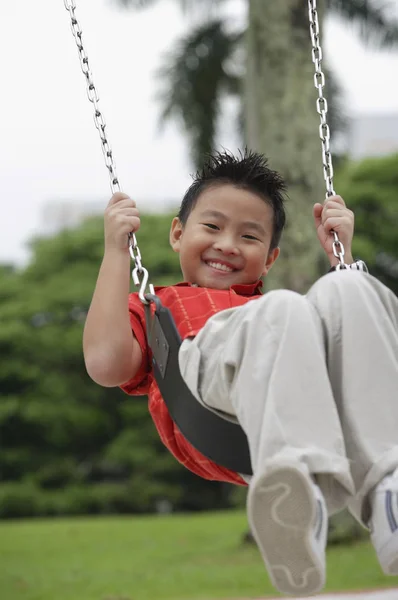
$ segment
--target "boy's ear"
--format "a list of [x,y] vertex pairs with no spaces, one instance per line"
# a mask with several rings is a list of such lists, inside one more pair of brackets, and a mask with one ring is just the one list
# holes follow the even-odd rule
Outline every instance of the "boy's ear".
[[273,265],[279,256],[280,254],[280,248],[278,247],[268,254],[268,255],[264,269],[262,273],[262,276],[266,276]]
[[179,218],[175,217],[172,222],[169,237],[169,241],[171,246],[174,251],[178,253],[180,250],[180,242],[183,230],[183,226]]

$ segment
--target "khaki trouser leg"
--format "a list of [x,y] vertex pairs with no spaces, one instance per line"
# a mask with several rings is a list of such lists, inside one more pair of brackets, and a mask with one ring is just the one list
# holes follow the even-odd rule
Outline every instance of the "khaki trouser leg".
[[354,490],[341,427],[326,366],[324,332],[321,319],[315,307],[305,297],[293,292],[281,290],[271,292],[238,308],[223,311],[210,319],[195,339],[184,341],[180,351],[180,364],[181,372],[189,388],[198,399],[212,410],[221,411],[232,419],[237,418],[248,437],[253,471],[265,470],[269,466],[288,461],[301,461],[307,464],[312,473],[325,474],[318,478],[331,513],[345,507]]
[[398,466],[398,300],[392,292],[371,276],[359,272],[345,271],[327,276],[318,281],[308,293],[307,298],[320,316],[324,334],[328,372],[350,462],[356,493],[349,505],[351,511],[357,519],[366,523],[369,516],[369,505],[366,500],[371,489],[389,472]]

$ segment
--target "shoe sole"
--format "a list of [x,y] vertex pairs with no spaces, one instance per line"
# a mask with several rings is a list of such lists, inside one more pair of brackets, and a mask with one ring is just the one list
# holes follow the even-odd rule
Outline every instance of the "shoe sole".
[[283,594],[298,596],[307,596],[321,591],[325,583],[325,564],[324,557],[320,557],[313,545],[314,534],[313,529],[316,518],[318,502],[308,475],[293,467],[284,467],[269,472],[253,480],[249,490],[247,502],[248,518],[252,533],[257,543],[273,585]]

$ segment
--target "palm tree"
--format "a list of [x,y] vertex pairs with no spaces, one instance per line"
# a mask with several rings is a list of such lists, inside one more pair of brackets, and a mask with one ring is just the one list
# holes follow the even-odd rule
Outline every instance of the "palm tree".
[[[187,12],[200,9],[207,16],[182,38],[164,58],[158,74],[161,84],[161,120],[177,117],[188,135],[193,163],[200,166],[204,156],[215,147],[217,124],[225,96],[238,98],[241,108],[239,118],[244,144],[269,156],[273,167],[282,172],[289,184],[291,201],[288,207],[288,226],[284,236],[282,259],[267,280],[268,287],[286,287],[302,292],[326,268],[313,229],[311,209],[313,203],[322,199],[324,189],[318,129],[319,119],[315,107],[316,94],[313,83],[314,68],[311,59],[307,3],[303,0],[282,0],[278,2],[248,0],[248,30],[230,30],[223,19],[208,10],[211,6],[225,4],[228,0],[180,0],[181,8]],[[363,41],[381,47],[390,46],[398,42],[398,22],[389,17],[387,3],[382,0],[318,0],[320,21],[324,21],[325,15],[334,13],[355,25]],[[333,132],[345,125],[338,99],[338,87],[328,72],[329,121]],[[153,4],[158,0],[118,0],[122,5],[139,8]]]
[[[215,16],[217,7],[228,4],[228,0],[178,0],[183,12],[187,14],[202,12],[206,16],[185,35],[174,46],[164,57],[158,72],[161,84],[160,98],[162,107],[161,121],[176,117],[182,124],[188,136],[194,165],[200,167],[204,154],[214,149],[217,119],[225,96],[242,97],[242,82],[245,69],[244,43],[247,39],[244,30],[225,29],[226,19]],[[321,14],[334,14],[355,25],[362,40],[377,47],[388,47],[398,42],[398,21],[390,20],[388,11],[397,1],[371,0],[318,0]],[[332,74],[327,73],[328,95],[332,100],[329,110],[332,131],[343,129],[347,123],[341,114],[343,109],[339,103],[335,106],[336,93],[340,90]],[[295,26],[304,25],[307,50],[305,58],[309,60],[308,39],[308,20],[305,0],[298,3],[295,9],[289,0],[277,3],[303,17],[295,21]],[[252,30],[256,28],[254,21],[261,17],[265,3],[261,2],[256,10],[256,1],[248,0],[249,24]],[[145,8],[155,4],[160,0],[116,0],[122,7]],[[260,91],[264,97],[267,93],[267,87]]]

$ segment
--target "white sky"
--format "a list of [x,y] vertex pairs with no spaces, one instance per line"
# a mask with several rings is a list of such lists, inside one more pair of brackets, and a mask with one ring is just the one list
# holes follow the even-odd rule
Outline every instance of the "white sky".
[[[110,196],[108,177],[92,117],[92,107],[86,96],[84,83],[63,0],[18,0],[10,3],[2,0],[0,8],[0,48],[2,81],[0,99],[0,179],[1,201],[0,226],[0,262],[20,262],[26,259],[26,241],[43,227],[43,207],[47,202],[99,200],[106,204]],[[160,134],[158,128],[158,106],[155,99],[156,85],[154,74],[161,55],[187,26],[174,0],[164,0],[151,9],[140,12],[117,10],[115,0],[77,0],[77,14],[80,20],[88,53],[117,166],[117,170],[123,190],[135,197],[142,211],[151,200],[161,204],[162,199],[180,198],[189,183],[192,170],[183,136],[176,126],[170,125]],[[398,53],[377,53],[365,50],[351,30],[334,21],[328,24],[325,39],[325,53],[345,89],[351,113],[398,113]],[[233,0],[228,5],[228,14],[237,19],[244,19],[244,0]],[[226,146],[234,137],[228,135],[222,141]]]

